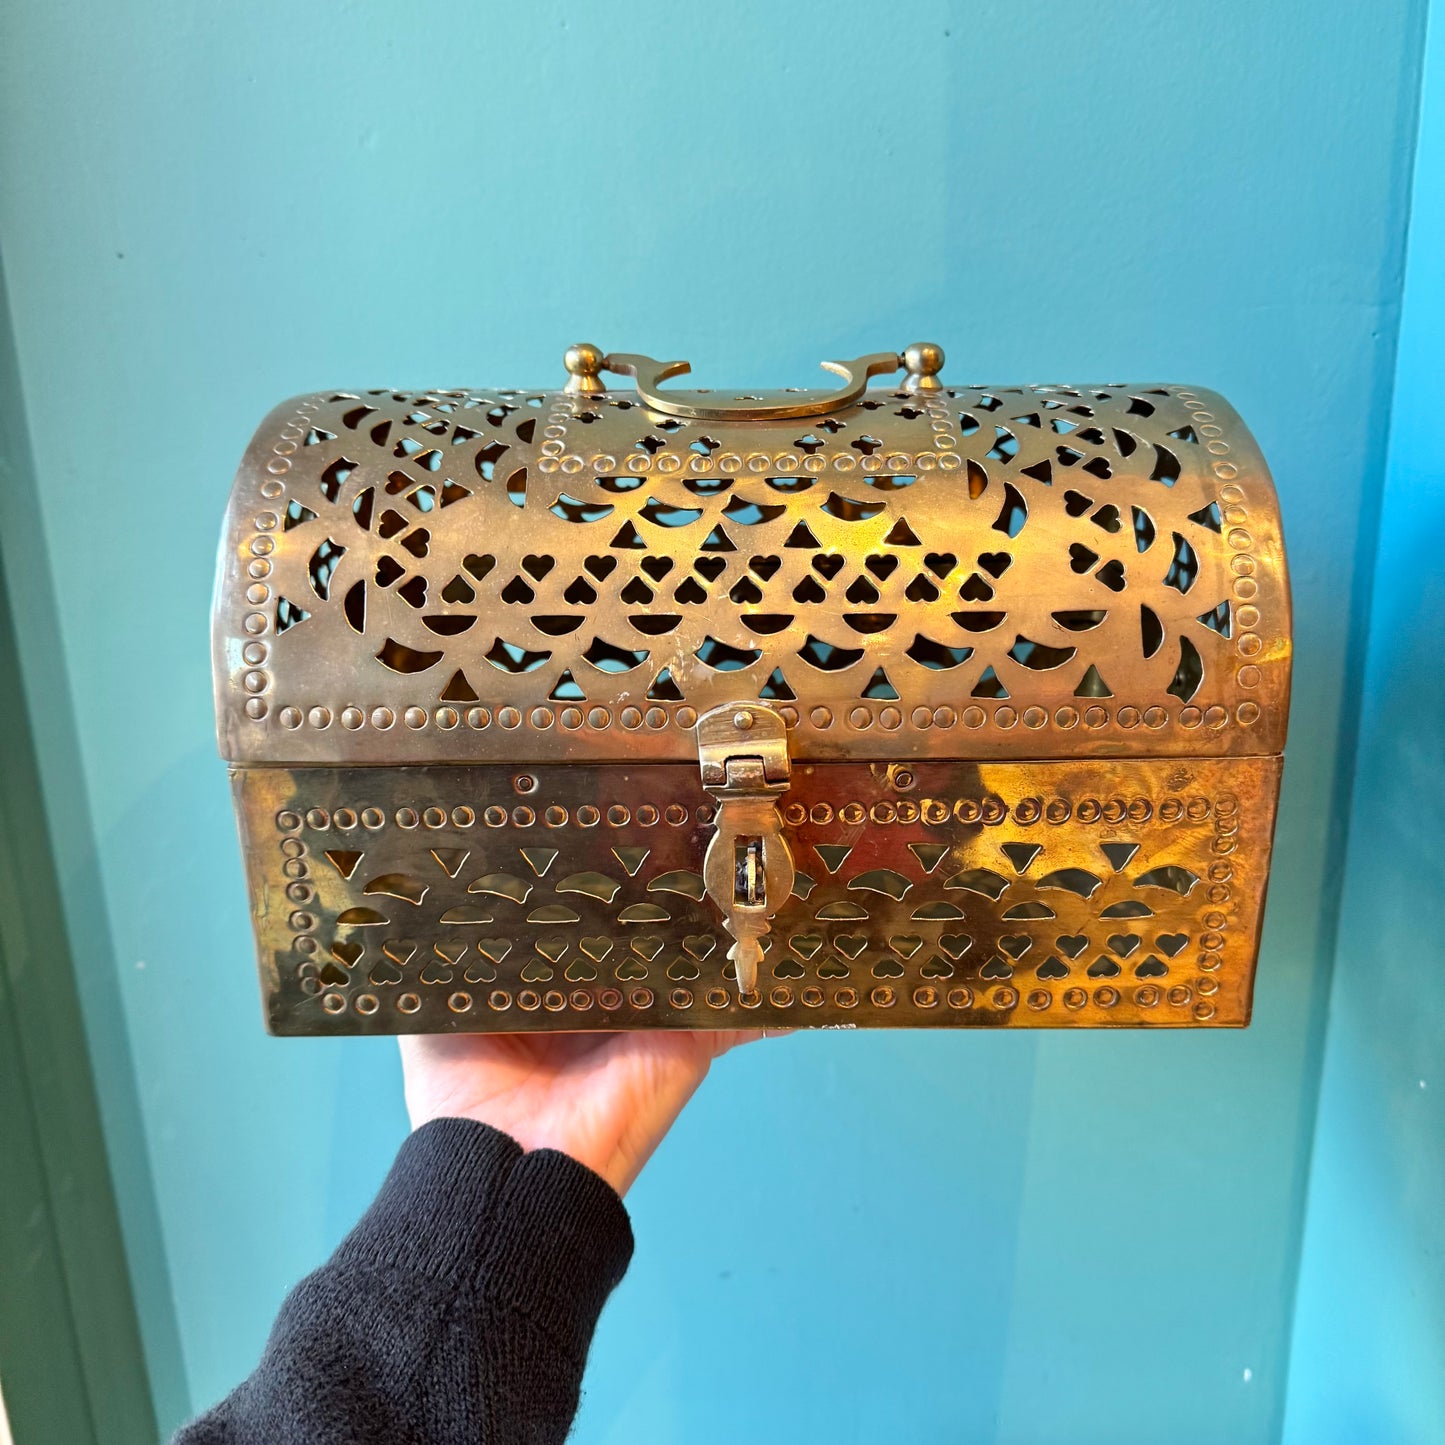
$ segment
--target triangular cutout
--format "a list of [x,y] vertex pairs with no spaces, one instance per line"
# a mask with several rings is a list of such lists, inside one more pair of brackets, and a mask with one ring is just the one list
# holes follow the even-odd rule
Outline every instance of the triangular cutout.
[[1228,638],[1232,636],[1232,622],[1231,603],[1227,598],[1209,611],[1199,616],[1197,620],[1203,625],[1223,637]]
[[647,545],[632,522],[625,521],[610,544],[612,548],[626,549],[647,550]]
[[1121,842],[1103,842],[1101,846],[1111,866],[1116,873],[1122,871],[1132,859],[1140,847],[1137,843]]
[[776,667],[759,690],[759,698],[765,700],[795,700],[797,695],[788,683],[781,669]]
[[1052,485],[1052,465],[1050,461],[1044,460],[1022,468],[1021,473],[1046,485]]
[[651,850],[647,847],[627,846],[617,846],[611,850],[629,876],[635,876],[649,855]]
[[910,843],[908,847],[918,860],[926,873],[931,874],[950,850],[950,844]]
[[731,552],[737,550],[735,545],[721,525],[716,525],[700,546],[701,551]]
[[1188,514],[1187,520],[1217,532],[1222,532],[1222,515],[1217,501],[1213,501],[1193,513]]
[[815,844],[814,849],[830,874],[836,873],[851,852],[853,845],[825,844]]
[[461,669],[457,669],[439,696],[440,701],[450,702],[475,703],[480,699]]
[[343,879],[350,879],[360,861],[364,855],[363,851],[357,850],[326,850],[324,854],[337,870]]
[[885,545],[904,546],[919,546],[922,544],[903,516],[899,518],[884,540]]
[[562,673],[552,691],[548,694],[549,700],[558,701],[570,701],[575,702],[586,701],[585,695],[569,668]]
[[805,522],[799,521],[785,542],[784,546],[790,548],[817,548],[821,545]]
[[681,701],[684,695],[672,675],[670,667],[663,667],[646,693],[647,699],[653,701]]
[[985,669],[978,682],[971,691],[972,697],[991,699],[1005,699],[1009,697],[1009,693],[998,677],[993,667],[989,665]]
[[278,598],[275,613],[274,630],[278,635],[310,617],[310,612],[298,606],[283,596]]
[[1082,698],[1106,698],[1114,695],[1094,664],[1090,664],[1080,682],[1074,691],[1074,696]]
[[429,851],[449,878],[455,879],[469,856],[470,850],[461,848],[434,848]]
[[522,856],[537,877],[543,877],[557,857],[559,852],[557,848],[535,847],[518,849]]
[[884,668],[881,666],[876,669],[861,696],[868,699],[881,700],[899,700],[899,694],[888,677]]
[[1042,845],[1034,843],[1010,842],[1001,844],[1001,849],[1012,864],[1016,873],[1023,874],[1042,850]]

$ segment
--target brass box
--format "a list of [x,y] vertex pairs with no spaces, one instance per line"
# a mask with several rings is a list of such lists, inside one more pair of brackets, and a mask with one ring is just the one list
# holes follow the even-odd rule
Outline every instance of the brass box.
[[322,392],[285,402],[265,420],[240,465],[225,523],[213,615],[219,745],[233,777],[268,1027],[282,1034],[742,1027],[1243,1025],[1248,1022],[1287,720],[1292,626],[1276,493],[1252,436],[1221,396],[1177,385],[961,386],[942,380],[936,346],[833,364],[838,388],[734,395],[663,387],[685,366],[573,347],[562,390]]

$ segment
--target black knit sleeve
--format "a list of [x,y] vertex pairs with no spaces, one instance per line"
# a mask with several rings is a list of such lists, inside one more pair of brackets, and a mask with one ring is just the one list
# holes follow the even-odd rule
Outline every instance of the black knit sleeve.
[[601,1178],[565,1154],[546,1150],[526,1153],[507,1135],[471,1120],[443,1119],[425,1125],[406,1140],[377,1198],[328,1263],[302,1281],[286,1298],[257,1371],[218,1406],[180,1431],[173,1445],[502,1445],[563,1441],[577,1408],[581,1376],[598,1315],[631,1260],[632,1234],[621,1200]]

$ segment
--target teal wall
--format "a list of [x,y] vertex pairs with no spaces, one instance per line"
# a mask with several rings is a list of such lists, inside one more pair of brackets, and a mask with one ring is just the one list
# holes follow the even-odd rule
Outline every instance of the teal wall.
[[1341,917],[1297,1303],[1286,1439],[1292,1445],[1436,1445],[1445,1438],[1445,849],[1445,675],[1436,638],[1445,606],[1445,452],[1440,443],[1442,385],[1445,381],[1445,11],[1434,10],[1427,44],[1394,405],[1386,475]]
[[[1278,1439],[1329,976],[1396,332],[1424,0],[1073,4],[384,5],[363,0],[222,5],[15,0],[0,9],[0,234],[34,468],[0,500],[0,541],[11,576],[97,1072],[159,1409],[168,1422],[215,1398],[250,1366],[285,1287],[323,1256],[367,1200],[404,1128],[394,1050],[386,1041],[283,1043],[261,1033],[229,795],[212,740],[206,623],[216,533],[231,472],[252,427],[277,398],[322,385],[549,384],[570,340],[698,359],[700,381],[807,382],[817,359],[938,338],[957,377],[1009,380],[1153,377],[1217,386],[1243,411],[1273,463],[1285,507],[1298,615],[1296,705],[1255,1025],[1240,1034],[792,1037],[727,1059],[629,1198],[641,1244],[597,1337],[579,1440],[879,1439],[1250,1444]],[[767,1220],[766,1246],[732,1224]]]

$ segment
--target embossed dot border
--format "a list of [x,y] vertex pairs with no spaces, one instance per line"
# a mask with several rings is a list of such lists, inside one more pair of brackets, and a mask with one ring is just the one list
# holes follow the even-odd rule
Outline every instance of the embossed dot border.
[[[1186,407],[1196,430],[1211,458],[1211,472],[1222,484],[1219,493],[1224,541],[1230,552],[1229,567],[1234,579],[1231,584],[1237,627],[1233,642],[1240,660],[1234,677],[1239,688],[1249,690],[1259,686],[1262,676],[1256,660],[1266,648],[1260,632],[1261,614],[1254,601],[1258,597],[1257,562],[1253,554],[1255,539],[1247,527],[1249,516],[1244,489],[1238,483],[1239,467],[1228,458],[1232,449],[1213,413],[1207,410],[1192,391],[1175,391],[1175,396]],[[1261,717],[1260,705],[1250,697],[1237,704],[1233,717],[1242,726],[1252,726]]]
[[271,709],[266,694],[274,681],[268,667],[271,624],[265,609],[272,599],[271,575],[276,531],[282,519],[275,505],[284,497],[287,483],[283,480],[291,470],[294,458],[323,403],[318,395],[299,402],[295,411],[284,420],[259,480],[257,509],[251,518],[254,535],[241,546],[240,562],[247,581],[242,594],[248,609],[241,620],[240,666],[233,673],[233,682],[244,692],[243,714],[252,721],[263,722]]

